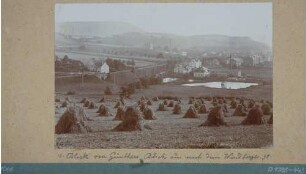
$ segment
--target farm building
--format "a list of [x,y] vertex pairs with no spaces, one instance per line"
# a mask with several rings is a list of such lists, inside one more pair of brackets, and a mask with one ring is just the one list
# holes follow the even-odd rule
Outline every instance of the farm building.
[[193,59],[189,64],[191,67],[196,68],[200,68],[202,66],[202,62],[199,60],[197,60]]
[[106,80],[105,79],[107,78],[110,71],[108,70],[110,69],[107,63],[103,63],[99,70],[99,75],[100,79]]
[[242,74],[240,69],[237,74],[238,77],[242,77]]
[[108,74],[109,72],[109,67],[107,63],[102,63],[104,64],[100,67],[100,71],[98,72]]

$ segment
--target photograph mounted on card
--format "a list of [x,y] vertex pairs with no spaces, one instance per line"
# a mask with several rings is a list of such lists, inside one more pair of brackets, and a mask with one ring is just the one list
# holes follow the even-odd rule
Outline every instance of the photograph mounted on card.
[[[2,57],[2,150],[2,161],[6,164],[50,163],[63,166],[75,163],[76,168],[84,169],[93,163],[108,167],[113,166],[127,166],[131,171],[138,170],[137,166],[143,166],[142,170],[167,163],[179,163],[178,167],[189,164],[195,168],[211,166],[215,171],[233,163],[246,167],[260,166],[266,172],[274,170],[278,164],[305,164],[305,100],[305,1],[299,0],[290,3],[285,0],[268,1],[264,0],[204,0],[196,2],[168,2],[121,1],[111,2],[103,0],[88,1],[78,0],[39,1],[32,0],[22,3],[17,0],[7,0],[3,2]],[[128,163],[126,164],[105,164],[103,163]],[[150,163],[158,164],[142,165]]]
[[55,147],[59,149],[177,149],[213,149],[268,148],[273,147],[273,89],[272,18],[272,3],[144,3],[104,3],[88,4],[71,3],[63,4],[57,3],[55,9]]

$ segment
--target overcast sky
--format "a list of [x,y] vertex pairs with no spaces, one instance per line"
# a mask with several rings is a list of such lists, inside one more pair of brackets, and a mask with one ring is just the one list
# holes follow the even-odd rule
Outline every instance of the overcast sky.
[[272,45],[272,3],[130,3],[126,4],[118,3],[102,3],[100,4],[57,4],[55,7],[55,22],[80,21],[118,21],[130,23],[138,27],[147,32],[169,33],[189,36],[194,35],[219,34],[233,36],[247,36],[257,41],[263,42],[270,46]]

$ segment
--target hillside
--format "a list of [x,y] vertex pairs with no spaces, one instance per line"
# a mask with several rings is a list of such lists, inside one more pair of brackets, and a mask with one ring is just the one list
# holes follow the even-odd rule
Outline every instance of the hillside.
[[131,33],[127,33],[119,35],[114,36],[106,37],[102,39],[102,43],[107,44],[119,45],[123,45],[137,47],[142,47],[149,43],[154,45],[155,48],[159,47],[161,48],[168,47],[180,49],[205,50],[222,51],[230,50],[234,50],[241,51],[241,50],[248,51],[269,51],[271,47],[269,47],[263,43],[255,41],[248,37],[239,37],[219,35],[207,35],[185,36],[175,35],[171,34],[157,33],[138,33],[135,32]]
[[131,24],[122,22],[111,22],[105,21],[107,22],[69,22],[57,23],[55,29],[56,27],[56,33],[59,33],[71,35],[86,35],[102,37],[106,37],[114,35],[126,33],[131,32],[141,32],[143,31],[139,28]]
[[226,51],[236,51],[240,52],[249,51],[260,52],[271,51],[270,47],[263,43],[255,41],[248,37],[243,37],[220,35],[203,35],[185,36],[166,33],[149,33],[131,24],[123,22],[67,22],[63,23],[57,23],[56,28],[56,44],[59,45],[68,43],[72,44],[76,43],[76,40],[68,40],[61,35],[83,35],[93,37],[97,37],[89,42],[115,46],[137,47],[142,48],[150,46],[148,45],[153,45],[155,49],[159,50],[173,48],[184,50],[201,51],[206,50],[219,52]]

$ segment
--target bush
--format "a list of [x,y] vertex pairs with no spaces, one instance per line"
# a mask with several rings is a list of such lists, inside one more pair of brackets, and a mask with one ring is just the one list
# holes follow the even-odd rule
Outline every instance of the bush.
[[148,81],[149,83],[149,85],[154,85],[163,83],[162,82],[162,78],[156,77],[150,77]]
[[120,93],[120,97],[124,97],[128,96],[128,91],[126,87],[122,86],[121,89]]
[[111,91],[110,87],[107,86],[104,92],[105,95],[112,95],[112,91]]
[[145,88],[148,88],[149,86],[148,80],[145,78],[141,78],[140,81],[141,81],[141,85]]

